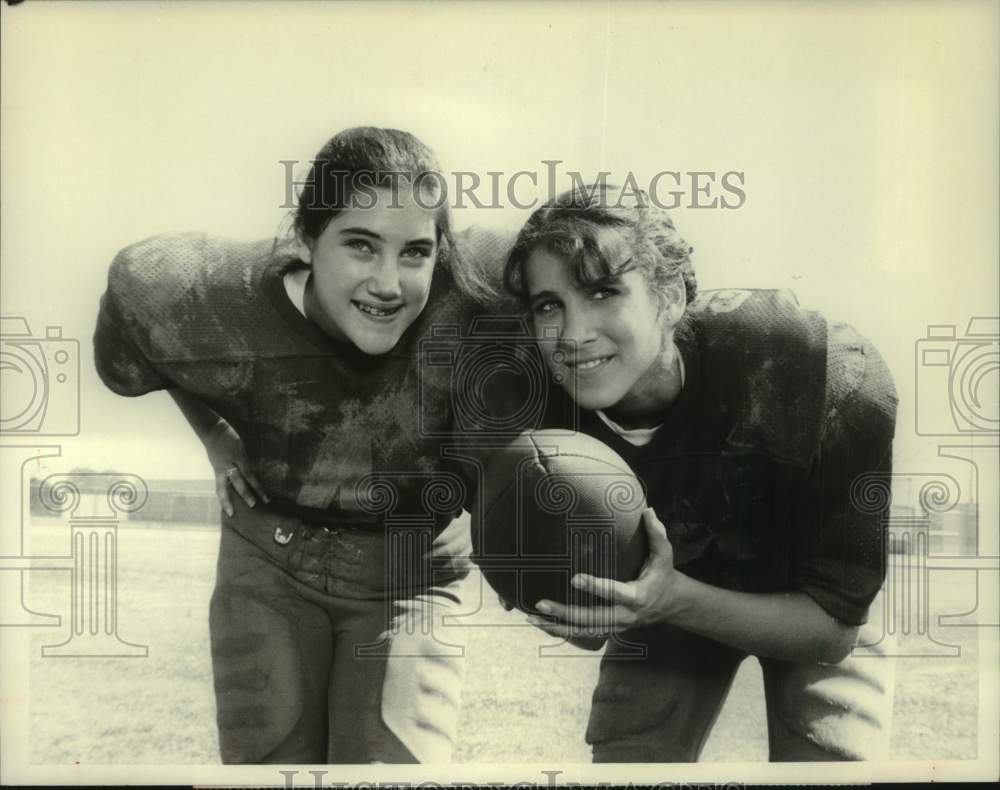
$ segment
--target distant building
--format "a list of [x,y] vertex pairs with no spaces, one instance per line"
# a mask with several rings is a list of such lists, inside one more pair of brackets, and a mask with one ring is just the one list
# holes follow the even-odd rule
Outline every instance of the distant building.
[[960,502],[946,512],[930,514],[930,533],[931,539],[930,550],[932,554],[952,556],[976,556],[978,552],[977,540],[978,518],[978,506],[972,502]]
[[890,509],[889,524],[889,552],[894,553],[908,553],[914,549],[917,533],[925,533],[926,553],[938,556],[976,556],[978,507],[972,502],[958,502],[945,512],[928,512],[920,505],[893,504]]
[[[142,508],[133,513],[121,515],[121,519],[141,522],[181,523],[202,525],[219,523],[220,506],[215,493],[213,480],[162,479],[145,481],[148,488],[148,499]],[[99,482],[82,472],[75,483],[83,500],[91,498],[105,498],[107,494],[104,482]],[[55,515],[46,508],[39,496],[41,480],[33,478],[30,482],[30,512],[33,517],[51,517]],[[95,502],[93,509],[84,500],[79,509],[84,515],[92,509],[100,512],[102,503]]]

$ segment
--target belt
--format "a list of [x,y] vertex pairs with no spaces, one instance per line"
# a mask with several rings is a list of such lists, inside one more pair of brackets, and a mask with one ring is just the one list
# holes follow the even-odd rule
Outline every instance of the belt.
[[373,514],[336,508],[323,509],[305,506],[286,500],[278,498],[272,498],[267,507],[282,515],[297,519],[307,528],[313,528],[329,530],[338,529],[366,530],[370,531],[380,529],[383,520],[378,516]]
[[[303,506],[281,498],[272,498],[265,508],[279,515],[296,519],[301,527],[307,530],[321,530],[328,533],[344,530],[364,532],[381,532],[387,521],[380,515],[336,508],[323,509]],[[279,526],[274,531],[273,540],[280,545],[285,545],[290,542],[296,529],[286,530]],[[435,533],[445,529],[457,514],[438,514],[434,521]],[[406,519],[402,517],[397,525],[401,527],[405,525]]]

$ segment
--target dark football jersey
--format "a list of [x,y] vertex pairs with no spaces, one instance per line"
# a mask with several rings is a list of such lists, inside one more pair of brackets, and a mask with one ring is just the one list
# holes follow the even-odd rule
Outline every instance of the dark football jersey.
[[[846,324],[829,324],[820,314],[802,310],[788,292],[734,290],[704,293],[690,308],[688,330],[677,337],[687,373],[684,388],[648,444],[638,447],[625,440],[594,413],[578,413],[579,429],[602,440],[627,460],[644,485],[649,503],[664,523],[673,547],[676,566],[690,576],[720,587],[751,592],[799,590],[808,594],[833,616],[847,624],[862,624],[885,575],[884,509],[859,499],[859,484],[889,484],[896,404],[895,390],[885,364],[873,347]],[[560,427],[560,422],[547,419],[546,427]]]
[[[372,357],[351,344],[332,340],[294,308],[284,289],[283,275],[299,261],[276,250],[272,240],[239,244],[200,234],[155,237],[127,247],[113,261],[94,339],[97,369],[104,382],[117,393],[129,396],[176,387],[196,396],[227,420],[241,436],[254,472],[272,498],[299,511],[345,510],[367,514],[436,512],[444,524],[461,506],[462,497],[443,489],[441,444],[452,432],[452,363],[473,319],[482,309],[457,286],[449,266],[437,265],[427,307],[390,353]],[[498,271],[508,240],[484,230],[460,233],[457,246],[463,258],[493,256],[494,262],[477,261],[484,269]]]

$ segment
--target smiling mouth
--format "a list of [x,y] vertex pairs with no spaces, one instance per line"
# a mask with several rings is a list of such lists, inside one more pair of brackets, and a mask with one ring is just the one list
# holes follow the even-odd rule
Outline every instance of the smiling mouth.
[[389,307],[381,307],[365,303],[352,300],[352,305],[365,315],[371,318],[382,319],[392,318],[402,309],[402,305],[397,305]]
[[613,355],[609,355],[582,361],[568,362],[565,363],[566,367],[578,373],[583,373],[595,370],[601,368],[613,359]]

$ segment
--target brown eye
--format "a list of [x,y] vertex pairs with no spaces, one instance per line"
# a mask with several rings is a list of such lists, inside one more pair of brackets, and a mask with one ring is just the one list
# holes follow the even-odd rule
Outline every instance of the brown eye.
[[422,261],[422,260],[430,257],[430,249],[416,247],[414,248],[408,248],[402,252],[402,257],[413,260]]
[[360,239],[354,239],[346,242],[346,246],[352,249],[369,254],[374,253],[374,248],[368,241]]

